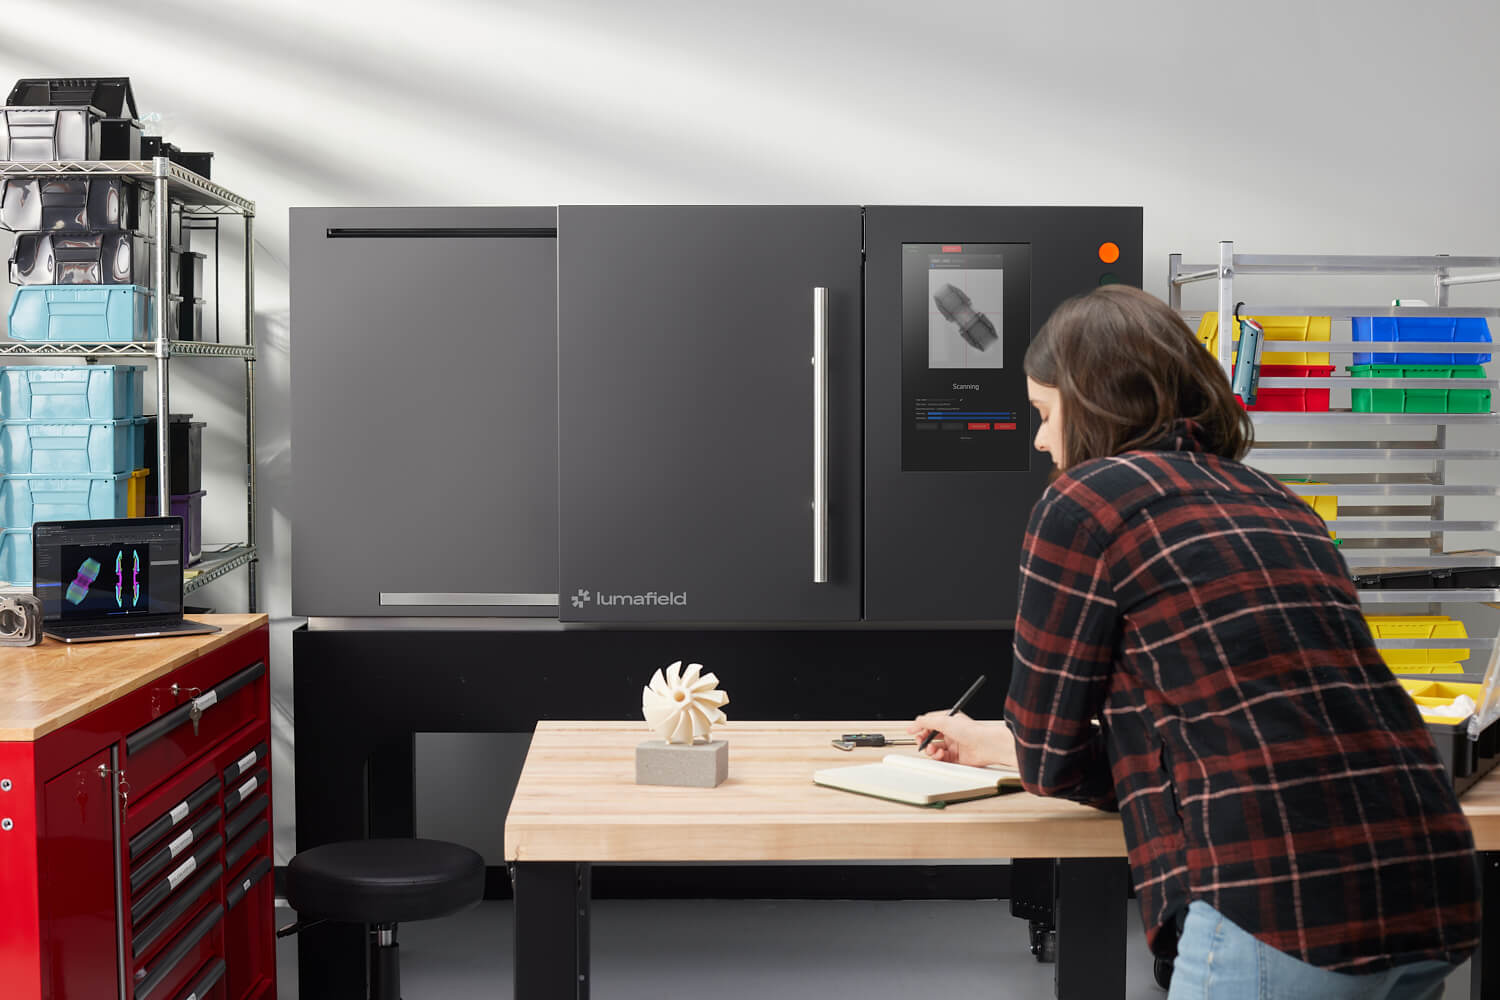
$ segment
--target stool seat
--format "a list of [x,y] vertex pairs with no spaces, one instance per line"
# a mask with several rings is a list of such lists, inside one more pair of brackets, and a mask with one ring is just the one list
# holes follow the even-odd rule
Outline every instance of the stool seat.
[[325,844],[296,854],[287,867],[286,896],[299,919],[374,924],[389,924],[440,917],[461,911],[482,901],[486,871],[482,857],[469,848],[443,841],[419,839],[373,839]]

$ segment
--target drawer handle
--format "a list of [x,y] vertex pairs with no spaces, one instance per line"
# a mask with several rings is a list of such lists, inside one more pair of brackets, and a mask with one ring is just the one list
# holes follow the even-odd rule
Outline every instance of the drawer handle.
[[249,868],[229,889],[226,894],[226,907],[231,910],[240,903],[259,880],[271,870],[272,865],[270,859],[262,858]]
[[225,824],[225,834],[227,838],[233,839],[260,815],[266,811],[268,806],[268,798],[264,795],[258,795],[254,801],[238,811]]
[[230,843],[226,851],[226,866],[231,868],[253,848],[260,839],[264,837],[269,827],[264,819],[257,823],[242,837],[235,841]]
[[130,839],[129,848],[131,862],[137,860],[141,853],[170,829],[183,821],[194,811],[214,797],[221,786],[220,780],[216,775],[208,782],[191,793],[187,799],[173,807],[169,812],[160,817]]
[[206,814],[195,823],[132,870],[130,878],[130,887],[132,895],[140,891],[143,886],[163,870],[186,849],[216,828],[221,812],[217,807]]
[[199,1000],[207,994],[219,981],[225,975],[226,965],[223,959],[216,959],[212,965],[194,982],[188,988],[188,992],[179,999],[182,1000]]
[[171,926],[201,900],[207,894],[216,887],[223,873],[223,868],[216,863],[205,871],[201,877],[194,882],[191,890],[151,920],[133,939],[132,956],[137,959],[152,947]]
[[242,757],[224,770],[224,777],[226,781],[231,781],[247,772],[258,763],[263,760],[268,748],[265,743],[260,743]]
[[135,1000],[144,1000],[172,971],[177,962],[181,961],[209,932],[224,915],[223,905],[215,904],[183,935],[159,957],[159,964],[144,977],[137,986],[134,994]]
[[154,910],[170,897],[185,880],[201,867],[205,866],[215,857],[224,840],[216,834],[205,841],[196,852],[174,870],[163,880],[132,901],[130,916],[132,924],[138,924]]
[[233,810],[254,793],[269,776],[266,770],[262,769],[235,789],[227,793],[225,797],[225,808],[226,812]]
[[129,735],[126,740],[126,756],[138,753],[187,722],[194,721],[194,716],[201,718],[203,712],[263,676],[265,672],[265,661],[258,661],[185,704],[177,707],[146,726]]

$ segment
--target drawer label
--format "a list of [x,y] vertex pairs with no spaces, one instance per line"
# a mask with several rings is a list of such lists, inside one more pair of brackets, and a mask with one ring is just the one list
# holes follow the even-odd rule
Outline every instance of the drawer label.
[[184,864],[170,874],[167,879],[170,889],[174,890],[189,876],[196,870],[197,863],[195,858],[189,858]]
[[242,800],[256,790],[258,786],[258,778],[252,777],[239,787],[238,793]]
[[253,750],[235,762],[236,766],[240,772],[244,772],[256,763],[258,759],[257,751]]
[[169,844],[169,856],[175,858],[194,841],[193,829],[186,830]]
[[188,816],[190,809],[186,801],[173,808],[169,814],[173,825],[177,824]]

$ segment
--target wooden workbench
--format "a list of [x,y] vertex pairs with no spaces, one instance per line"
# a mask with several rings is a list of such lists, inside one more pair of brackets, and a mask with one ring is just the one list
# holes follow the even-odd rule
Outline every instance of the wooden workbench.
[[138,640],[68,644],[46,637],[39,646],[0,649],[0,741],[34,741],[185,665],[266,625],[268,618],[262,614],[221,614],[187,617],[220,626],[221,632],[207,635]]
[[[891,722],[732,722],[713,731],[730,744],[729,780],[714,789],[639,786],[634,783],[634,748],[649,736],[641,722],[539,722],[505,822],[505,851],[516,883],[516,995],[530,998],[587,996],[587,918],[590,863],[1058,858],[1058,997],[1123,995],[1125,847],[1119,816],[1072,803],[1019,792],[938,809],[920,808],[813,785],[814,770],[874,761],[888,753],[913,753],[913,747],[837,751],[828,741],[842,732],[893,731]],[[1481,852],[1500,852],[1500,774],[1499,770],[1473,787],[1462,799]],[[1482,954],[1475,959],[1473,996],[1482,997]],[[1486,854],[1487,883],[1495,884],[1496,854]],[[1498,933],[1489,932],[1481,951],[1492,953]]]

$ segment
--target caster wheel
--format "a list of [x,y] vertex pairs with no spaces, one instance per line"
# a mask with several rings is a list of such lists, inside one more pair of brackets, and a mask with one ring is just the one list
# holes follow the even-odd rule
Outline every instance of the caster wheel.
[[1055,930],[1044,930],[1039,934],[1037,942],[1033,945],[1033,954],[1039,963],[1051,964],[1056,962],[1057,952],[1057,935]]
[[1164,989],[1169,989],[1174,969],[1174,961],[1170,959],[1157,957],[1154,962],[1153,974],[1157,985]]

